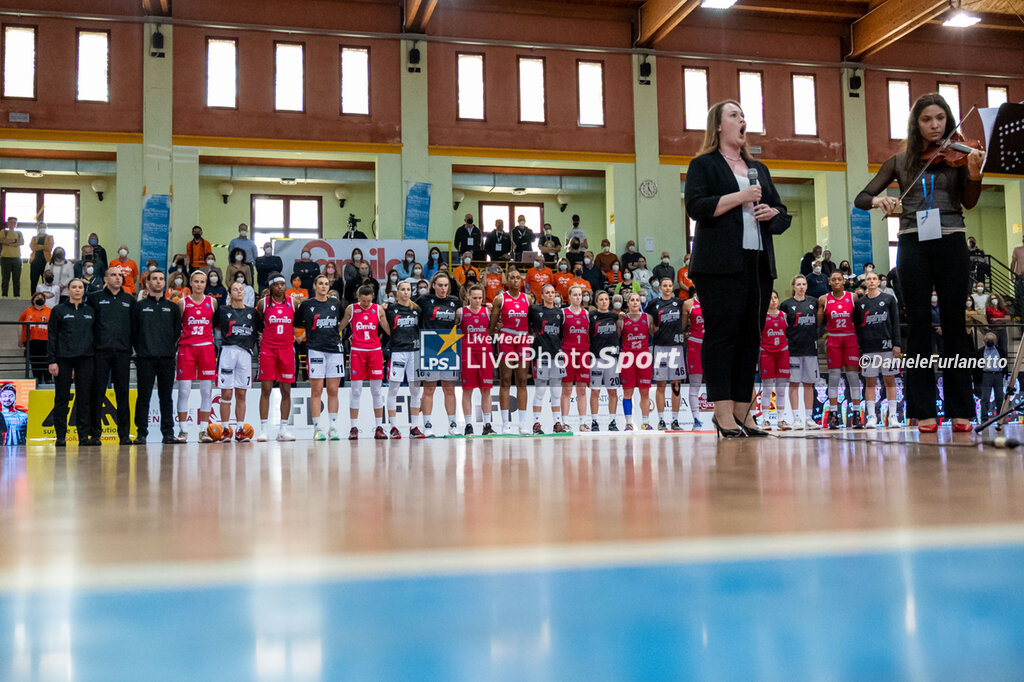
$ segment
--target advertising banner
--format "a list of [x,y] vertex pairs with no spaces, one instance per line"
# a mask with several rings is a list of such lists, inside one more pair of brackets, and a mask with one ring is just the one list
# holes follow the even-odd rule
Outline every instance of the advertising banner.
[[27,433],[28,411],[30,401],[30,394],[35,388],[35,380],[16,379],[10,380],[0,378],[0,409],[4,418],[0,423],[0,442],[6,445],[20,445],[26,443]]
[[338,272],[342,272],[345,265],[351,262],[352,249],[360,249],[364,259],[371,265],[371,275],[378,280],[385,281],[389,271],[401,264],[408,249],[415,253],[417,263],[426,264],[429,248],[426,240],[415,240],[313,239],[275,239],[273,243],[274,255],[281,257],[285,270],[284,274],[287,278],[291,273],[290,264],[299,259],[303,251],[308,250],[313,260],[322,267],[329,262],[333,262]]
[[143,266],[150,258],[156,260],[159,270],[166,272],[169,234],[170,196],[165,194],[149,195],[144,198],[142,215],[141,236],[138,263]]
[[431,195],[431,184],[420,182],[407,182],[407,189],[404,230],[404,237],[409,240],[424,240],[428,238]]

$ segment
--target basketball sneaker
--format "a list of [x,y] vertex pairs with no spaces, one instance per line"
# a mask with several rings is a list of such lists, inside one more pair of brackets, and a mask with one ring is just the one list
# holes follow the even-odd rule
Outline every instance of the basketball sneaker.
[[282,426],[277,436],[277,441],[282,442],[290,442],[296,440],[295,436],[288,431],[284,426]]
[[607,430],[610,432],[618,432],[619,430],[615,420],[613,419],[612,418],[609,425]]
[[464,434],[466,436],[470,436],[474,435],[474,432],[472,424],[467,423],[465,427]]
[[663,420],[665,419],[659,419],[657,427],[657,430],[662,431],[663,431],[667,430],[667,426],[665,421]]
[[384,429],[383,425],[377,425],[374,432],[374,440],[388,440],[388,436]]
[[339,431],[336,427],[332,426],[328,432],[328,436],[329,440],[333,441],[337,441],[341,440]]
[[535,435],[543,435],[544,433],[540,422],[535,422],[532,429],[532,433]]
[[202,430],[199,435],[199,443],[211,443],[215,441],[213,439],[206,430]]
[[590,430],[593,432],[598,432],[599,430],[599,425],[596,419],[594,419],[591,423]]
[[673,420],[670,426],[670,430],[676,431],[681,430],[681,426],[678,420]]
[[231,442],[234,432],[232,428],[228,426],[224,426],[220,442]]
[[413,426],[410,430],[410,438],[415,439],[422,439],[426,438],[426,436],[421,429],[417,426]]
[[401,432],[396,426],[392,426],[390,433],[390,439],[401,439]]
[[350,430],[348,440],[359,440],[359,432],[358,427],[353,426]]
[[869,429],[878,429],[878,420],[875,415],[871,415],[866,422],[865,427]]
[[624,430],[625,431],[629,432],[634,431],[635,428],[633,423],[631,421],[626,423]]
[[313,438],[314,441],[327,441],[327,436],[319,426],[317,426],[314,431]]
[[482,435],[492,435],[496,433],[490,422],[486,422],[483,427]]

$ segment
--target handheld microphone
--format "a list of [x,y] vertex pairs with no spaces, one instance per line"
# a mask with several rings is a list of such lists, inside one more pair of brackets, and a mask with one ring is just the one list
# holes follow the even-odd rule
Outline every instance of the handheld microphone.
[[[748,169],[747,174],[748,180],[751,186],[758,185],[758,170],[752,167]],[[754,201],[755,205],[760,202],[755,202]]]

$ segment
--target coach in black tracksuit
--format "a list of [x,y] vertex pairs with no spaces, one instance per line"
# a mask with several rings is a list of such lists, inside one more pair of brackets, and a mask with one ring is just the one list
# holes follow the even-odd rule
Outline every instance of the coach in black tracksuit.
[[94,374],[92,411],[89,438],[98,441],[102,436],[103,408],[108,383],[112,383],[115,394],[117,430],[121,445],[130,444],[130,413],[129,396],[131,341],[129,333],[131,326],[131,311],[135,302],[134,297],[122,290],[123,276],[117,269],[109,268],[104,276],[105,288],[87,296],[87,302],[95,310],[94,339]]
[[76,424],[81,445],[99,445],[98,441],[92,442],[87,435],[90,421],[93,368],[93,331],[95,316],[93,309],[84,302],[85,282],[80,279],[73,279],[68,286],[69,301],[59,304],[52,309],[48,324],[47,359],[50,374],[55,378],[55,390],[53,418],[57,447],[64,447],[66,438],[71,383],[74,379],[76,395],[80,399],[76,399]]
[[172,389],[175,378],[175,362],[181,327],[181,312],[177,305],[164,297],[165,277],[161,271],[153,271],[147,280],[145,297],[135,303],[132,313],[131,338],[136,353],[137,395],[135,413],[135,420],[137,431],[136,444],[145,444],[148,434],[148,422],[149,408],[154,382],[157,386],[161,433],[165,444],[178,443],[174,436],[174,414],[172,400]]

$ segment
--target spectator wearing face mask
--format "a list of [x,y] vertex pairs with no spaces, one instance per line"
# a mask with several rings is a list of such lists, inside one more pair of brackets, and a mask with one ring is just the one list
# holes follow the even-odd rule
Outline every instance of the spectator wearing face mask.
[[933,289],[930,301],[931,306],[930,310],[931,318],[932,340],[932,352],[940,354],[943,352],[943,344],[940,309],[938,303],[938,297],[936,291]]
[[492,263],[488,265],[484,278],[485,298],[485,304],[491,304],[498,293],[503,292],[505,279],[499,264]]
[[205,293],[215,299],[219,308],[227,303],[228,292],[219,273],[211,271],[208,276],[208,282],[205,289]]
[[864,264],[862,273],[857,276],[857,284],[859,285],[863,283],[868,274],[874,272],[874,263],[868,262]]
[[243,248],[239,247],[232,247],[229,252],[229,262],[226,267],[222,284],[234,283],[236,274],[241,273],[244,277],[245,284],[251,284],[251,262]]
[[53,277],[53,283],[60,287],[60,294],[62,303],[68,295],[67,288],[69,283],[74,277],[74,267],[65,257],[65,250],[61,247],[55,247],[51,260],[47,265],[44,271],[44,281],[47,272],[52,273]]
[[424,275],[423,267],[419,262],[414,262],[411,271],[411,275],[404,280],[409,282],[411,286],[415,286],[420,281],[427,279]]
[[988,323],[984,308],[977,308],[973,297],[966,298],[965,321],[966,331],[972,340],[973,348],[978,349],[984,345],[983,337],[987,332],[987,327]]
[[[81,248],[81,256],[78,262],[74,266],[74,274],[75,278],[84,278],[83,271],[86,264],[92,264],[96,263],[93,247],[86,244]],[[52,259],[52,252],[51,254],[51,261]]]
[[557,294],[564,300],[568,300],[568,293],[569,287],[575,278],[570,268],[569,262],[567,258],[561,258],[557,264],[557,269],[554,273],[553,282]]
[[817,300],[822,296],[829,292],[830,288],[828,282],[829,277],[824,273],[821,261],[815,261],[813,265],[810,273],[806,275],[807,285],[807,296],[813,300]]
[[986,253],[978,246],[974,236],[968,238],[968,251],[970,274],[972,281],[983,281],[990,273],[990,269]]
[[[249,238],[249,226],[245,223],[238,224],[238,236],[230,241],[228,247],[229,254],[233,254],[236,249],[241,249],[244,255],[243,261],[247,266],[251,266],[256,260],[258,255],[256,242]],[[232,265],[236,262],[233,256],[229,256]],[[228,276],[227,281],[232,282],[234,277]],[[251,283],[252,272],[246,282]]]
[[990,332],[985,334],[983,346],[975,353],[980,362],[974,371],[974,381],[980,402],[979,422],[984,421],[993,416],[990,411],[992,393],[995,392],[995,407],[997,411],[1001,408],[1004,398],[1004,384],[1007,370],[1005,362],[1006,354],[999,348],[996,335]]
[[324,276],[328,277],[329,284],[333,285],[334,281],[338,278],[338,272],[336,263],[333,261],[329,261],[324,265],[323,272]]
[[678,296],[681,300],[686,300],[690,298],[692,294],[690,293],[695,288],[692,280],[689,276],[690,253],[687,253],[684,257],[684,261],[683,266],[676,272],[676,284],[675,289],[679,291]]
[[[574,278],[570,283],[569,287],[570,291],[573,286],[579,286],[585,292],[592,291],[592,287],[588,280],[585,279],[583,275],[583,264],[577,264],[572,271]],[[565,301],[568,301],[568,297],[566,297]]]
[[456,253],[463,254],[470,252],[472,260],[481,261],[485,260],[486,256],[483,247],[483,237],[482,232],[479,227],[474,224],[472,214],[466,214],[464,218],[464,223],[456,230],[453,241],[453,245]]
[[[401,283],[397,269],[393,269],[388,272],[383,291],[383,295],[385,299],[389,298],[395,298],[397,295],[398,285]],[[414,287],[410,290],[415,291]]]
[[254,307],[256,300],[256,293],[253,287],[245,281],[242,273],[236,273],[234,276],[234,281],[242,284],[244,288],[243,291],[243,303],[245,306]]
[[545,223],[542,228],[542,232],[538,244],[539,251],[543,254],[544,261],[550,267],[555,266],[562,248],[562,244],[559,238],[553,234],[550,223]]
[[479,272],[472,264],[472,252],[467,250],[462,252],[460,264],[453,269],[451,273],[453,278],[461,285],[466,285],[468,274],[472,274],[473,278],[478,281],[480,277]]
[[583,273],[583,278],[589,284],[589,288],[594,292],[603,289],[606,281],[604,274],[597,265],[595,261],[595,257],[593,251],[585,251],[582,269]]
[[533,251],[533,246],[537,236],[531,228],[527,225],[525,216],[519,215],[517,219],[517,225],[511,230],[511,236],[513,247],[514,258],[517,262],[522,260],[522,255],[526,252]]
[[603,274],[611,271],[612,265],[619,262],[618,256],[612,252],[609,239],[603,239],[601,243],[601,252],[597,254],[595,260],[596,264]]
[[506,262],[512,257],[512,243],[510,235],[505,231],[503,219],[495,220],[494,230],[484,238],[484,249],[491,261]]
[[1006,304],[1002,297],[997,294],[993,293],[989,297],[985,311],[987,320],[991,331],[995,334],[997,341],[997,345],[1004,355],[1007,353],[1007,325],[1010,321],[1007,311]]
[[177,304],[185,297],[191,294],[184,272],[177,269],[169,274],[167,279],[168,283],[165,295],[171,302]]
[[659,264],[655,265],[652,271],[652,276],[659,282],[663,279],[667,278],[671,280],[675,281],[676,277],[676,270],[671,264],[669,251],[662,251]]
[[888,279],[884,275],[880,277],[879,288],[882,293],[891,297],[895,300],[897,300],[896,294],[890,286],[889,288]]
[[844,260],[839,263],[839,269],[844,278],[844,287],[847,291],[851,291],[855,288],[857,276],[852,271],[849,261]]
[[614,262],[607,273],[605,273],[606,281],[605,288],[610,291],[614,290],[616,286],[623,281],[623,269],[620,262]]
[[91,264],[88,264],[84,269],[84,279],[86,283],[85,292],[86,296],[90,295],[103,289],[105,285],[105,279],[104,274]]
[[203,228],[197,225],[192,228],[192,240],[187,243],[185,253],[189,266],[189,274],[206,266],[207,257],[212,254],[212,247],[209,241],[203,239]]
[[622,311],[623,307],[623,298],[621,294],[617,294],[612,296],[611,303],[611,308],[614,312],[618,312]]
[[411,277],[413,268],[416,263],[416,256],[413,250],[409,249],[405,253],[403,260],[397,267],[401,281]]
[[54,305],[47,305],[47,300],[40,291],[32,295],[32,304],[19,316],[19,322],[24,324],[20,330],[19,347],[24,349],[32,370],[33,376],[39,384],[48,383],[49,376],[46,359],[48,337],[47,332],[47,327],[51,309]]
[[975,282],[971,296],[972,297],[976,310],[984,311],[987,307],[990,296],[988,292],[986,292],[984,282]]
[[623,267],[623,270],[634,270],[641,256],[636,247],[635,241],[631,240],[626,243],[626,252],[620,257],[620,261]]
[[575,214],[571,216],[571,227],[566,236],[566,243],[570,243],[573,239],[577,239],[580,243],[582,249],[586,250],[589,246],[589,245],[585,231],[580,226],[580,216]]
[[652,280],[654,276],[653,272],[648,269],[645,257],[641,256],[633,272],[633,278],[642,287],[641,294],[645,294],[648,299],[655,298],[654,286],[652,284]]
[[54,283],[54,274],[45,270],[42,280],[36,287],[35,294],[43,296],[45,305],[51,309],[59,303],[61,294],[60,287]]
[[342,272],[342,285],[341,294],[345,290],[342,288],[351,281],[360,279],[359,267],[364,259],[362,250],[357,247],[352,250],[349,262],[344,265]]
[[87,240],[87,244],[92,249],[94,263],[97,273],[102,273],[106,271],[108,260],[107,254],[104,247],[100,245],[97,234],[94,232],[89,234]]
[[442,253],[438,247],[432,247],[429,252],[425,269],[425,278],[429,280],[435,274],[440,270],[442,265],[447,265],[447,259],[446,255]]
[[321,274],[319,264],[311,260],[311,254],[308,249],[304,249],[301,253],[301,258],[294,262],[293,273],[299,277],[302,284],[301,288],[307,291],[311,291],[316,277]]
[[211,274],[216,273],[221,281],[223,281],[223,273],[220,268],[216,264],[216,257],[211,253],[206,256],[205,263],[199,270],[207,275],[208,281]]
[[811,273],[814,263],[821,260],[822,252],[822,247],[819,245],[815,245],[812,250],[804,254],[800,262],[800,274],[805,275],[805,276]]
[[554,272],[547,265],[541,256],[534,259],[533,265],[527,272],[525,279],[528,290],[534,293],[537,298],[541,296],[543,288],[546,284],[553,284],[554,280]]
[[358,290],[364,284],[370,286],[373,290],[373,296],[372,301],[381,303],[380,284],[376,279],[372,277],[370,266],[367,261],[362,261],[359,266],[359,279],[352,281],[345,285],[344,296],[344,300],[348,306],[358,303]]
[[136,284],[139,274],[138,267],[135,261],[129,258],[129,252],[126,245],[121,245],[118,250],[118,257],[111,261],[109,267],[117,271],[122,277],[122,288],[125,292],[134,297],[136,293]]
[[141,273],[138,279],[138,284],[137,288],[138,292],[138,296],[140,300],[146,295],[147,285],[148,279],[151,273],[158,270],[158,262],[154,259],[148,259],[145,265],[145,269],[140,271]]
[[584,258],[584,251],[582,248],[580,239],[574,238],[567,243],[569,247],[564,257],[568,260],[570,272],[574,269],[577,264],[581,264]]
[[634,272],[625,269],[622,273],[622,281],[616,284],[613,290],[613,294],[620,294],[625,298],[628,294],[633,293],[640,294],[643,298],[644,289],[640,283],[634,276]]
[[257,288],[260,292],[268,288],[268,278],[271,272],[282,272],[284,268],[282,260],[279,256],[273,255],[273,251],[271,242],[266,242],[263,247],[263,255],[257,257],[255,262],[257,282]]

